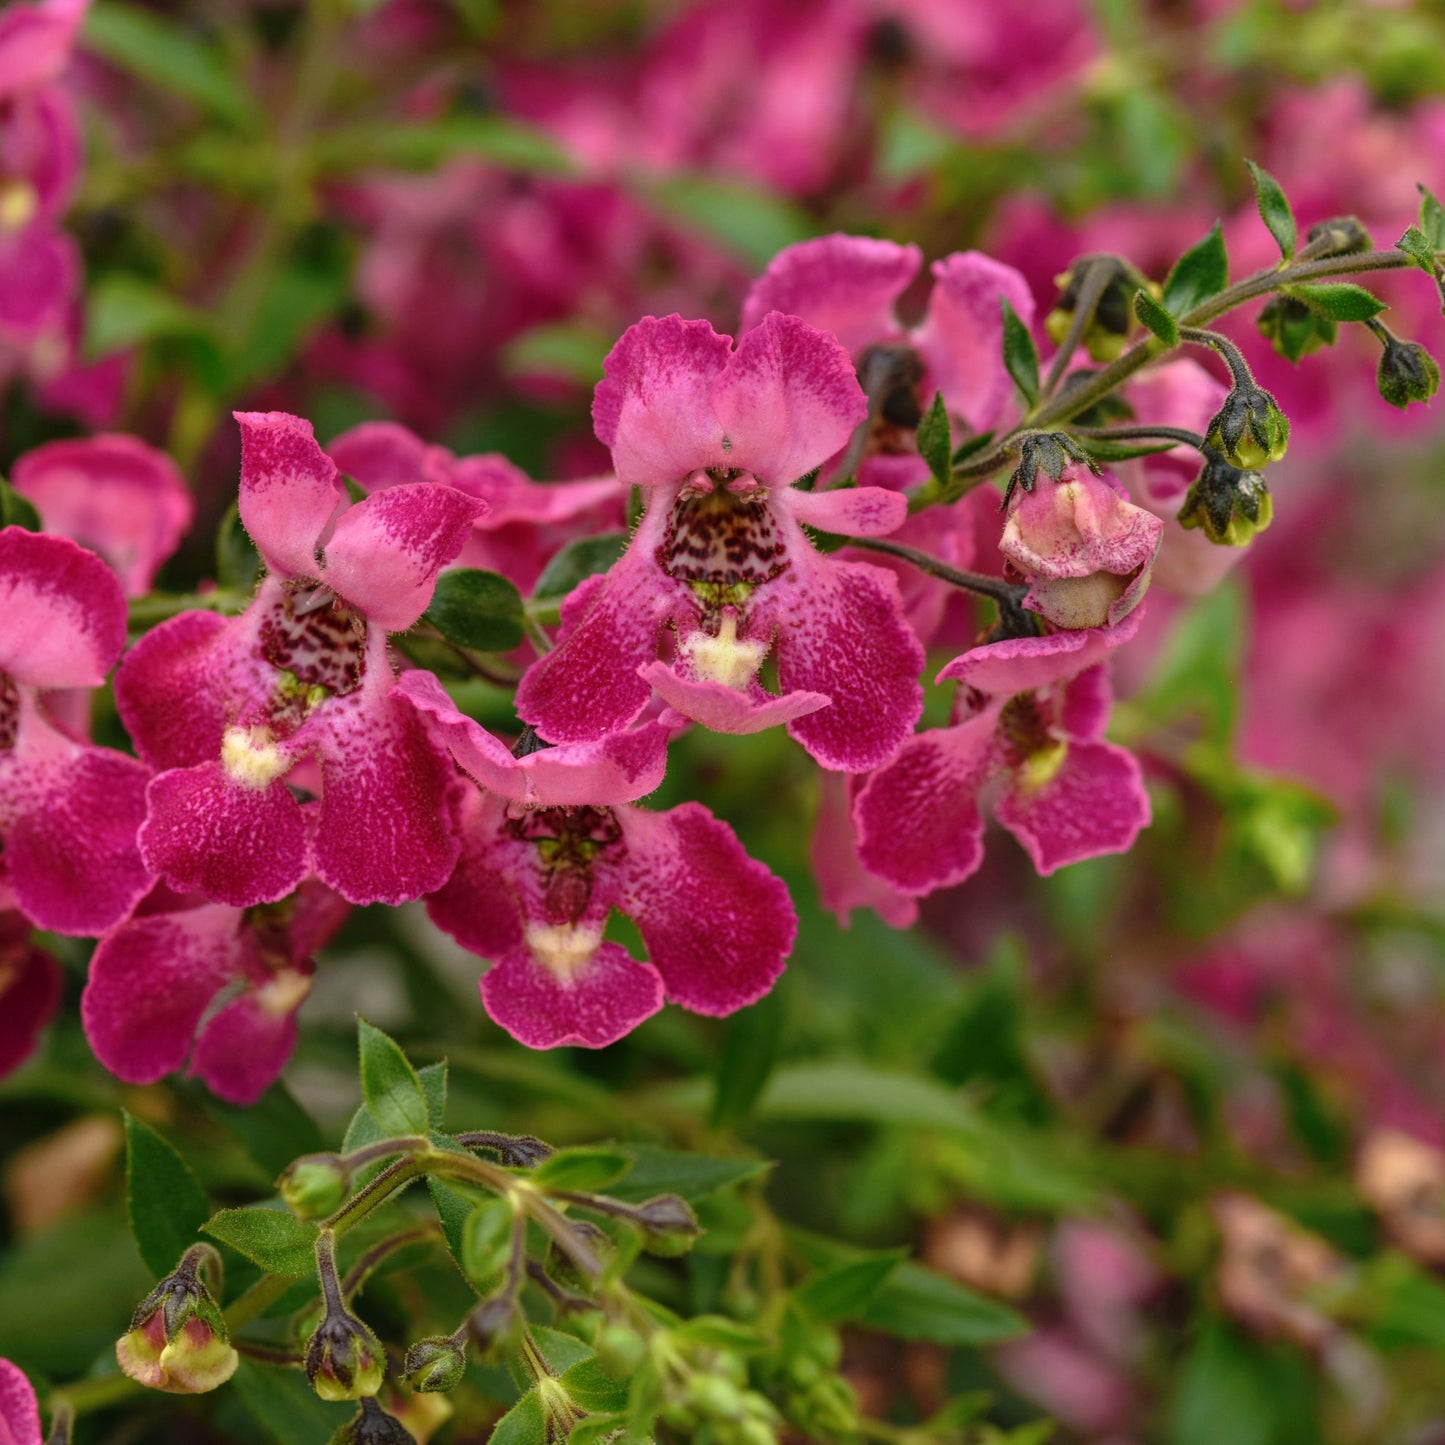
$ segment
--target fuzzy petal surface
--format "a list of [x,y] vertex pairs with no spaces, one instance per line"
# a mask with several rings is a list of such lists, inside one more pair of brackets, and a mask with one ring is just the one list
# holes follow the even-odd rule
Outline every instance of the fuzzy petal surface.
[[9,1360],[0,1359],[0,1445],[42,1445],[41,1422],[36,1394],[24,1373]]
[[939,672],[937,681],[954,680],[988,694],[1004,697],[1039,689],[1095,666],[1115,648],[1134,638],[1144,614],[1137,608],[1115,627],[1055,633],[1031,638],[1013,639],[976,647],[952,660]]
[[505,813],[505,803],[498,797],[468,789],[458,807],[460,850],[458,861],[449,880],[427,898],[427,910],[434,923],[464,947],[486,958],[498,960],[524,947],[522,924],[513,890],[504,872],[508,855],[495,844]]
[[338,486],[336,464],[318,447],[310,421],[282,412],[236,412],[243,444],[239,500],[240,518],[271,573],[284,577],[318,577],[317,549],[344,498]]
[[242,1107],[252,1105],[275,1080],[293,1052],[297,1034],[297,1022],[294,1010],[275,1012],[267,1008],[256,991],[249,991],[225,1004],[202,1028],[191,1056],[191,1070],[219,1097]]
[[795,520],[819,530],[857,537],[885,536],[897,530],[908,520],[908,500],[902,493],[878,487],[858,487],[810,493],[796,490],[788,494],[787,504]]
[[830,705],[829,695],[797,690],[775,698],[756,685],[747,690],[735,689],[717,681],[683,677],[663,662],[655,661],[641,669],[641,675],[676,713],[715,732],[738,735],[750,734],[788,723]]
[[17,1068],[32,1054],[41,1031],[58,1008],[63,990],[60,966],[50,954],[30,944],[30,921],[12,912],[0,917],[0,1079]]

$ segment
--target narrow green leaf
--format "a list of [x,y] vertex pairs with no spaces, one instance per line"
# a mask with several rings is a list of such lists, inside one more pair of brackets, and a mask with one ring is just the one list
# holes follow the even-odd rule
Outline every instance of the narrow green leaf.
[[103,274],[88,290],[83,353],[90,360],[161,338],[202,336],[211,341],[210,325],[205,317],[154,282],[128,273]]
[[505,652],[517,647],[524,639],[522,598],[512,581],[497,573],[473,568],[455,568],[442,573],[438,580],[431,604],[424,615],[452,643],[486,652]]
[[615,532],[580,538],[561,549],[545,567],[533,591],[534,600],[565,597],[587,577],[609,570],[621,555],[629,540],[627,532]]
[[950,423],[941,392],[936,392],[931,406],[920,422],[917,432],[917,445],[919,453],[928,465],[934,477],[941,483],[949,483],[952,473],[952,444]]
[[607,1373],[595,1357],[590,1357],[570,1367],[560,1377],[561,1383],[573,1400],[589,1413],[597,1411],[617,1412],[626,1409],[628,1394],[628,1380],[615,1378]]
[[897,1250],[850,1260],[817,1272],[802,1283],[793,1293],[794,1302],[816,1323],[828,1323],[847,1318],[858,1318],[879,1292],[887,1279],[903,1262],[907,1251]]
[[335,131],[317,143],[314,152],[318,172],[332,176],[378,165],[431,172],[449,160],[465,156],[485,160],[513,171],[560,175],[574,170],[572,162],[554,140],[541,131],[515,119],[498,115],[457,115],[419,124],[369,124]]
[[705,1348],[743,1352],[757,1351],[765,1347],[765,1342],[755,1329],[723,1316],[713,1315],[701,1315],[686,1321],[673,1331],[673,1337],[679,1341]]
[[1178,344],[1178,326],[1173,316],[1143,287],[1135,292],[1133,304],[1136,317],[1155,336],[1167,346],[1173,347]]
[[645,1200],[661,1194],[676,1194],[691,1202],[758,1176],[773,1167],[768,1161],[745,1158],[721,1159],[679,1151],[644,1146],[634,1150],[635,1162],[630,1173],[608,1191],[611,1196],[630,1202]]
[[448,1070],[446,1061],[442,1060],[422,1068],[416,1072],[426,1100],[429,1123],[433,1129],[443,1129],[446,1109]]
[[318,1231],[314,1223],[297,1219],[288,1211],[258,1207],[220,1210],[203,1226],[204,1232],[235,1249],[268,1272],[280,1275],[297,1276],[309,1273],[315,1268],[314,1246]]
[[601,378],[603,361],[611,347],[613,336],[596,327],[558,322],[534,327],[507,344],[502,353],[503,366],[511,376],[543,375],[564,377],[589,389]]
[[613,1436],[627,1424],[626,1416],[621,1414],[590,1414],[577,1424],[567,1438],[567,1445],[594,1445],[598,1442]]
[[1386,304],[1363,287],[1353,283],[1332,283],[1328,284],[1303,284],[1292,287],[1290,293],[1306,303],[1314,311],[1333,321],[1362,321],[1370,319],[1386,308]]
[[714,1073],[714,1096],[712,1120],[715,1127],[734,1129],[748,1118],[777,1061],[782,1037],[784,1010],[782,990],[774,989],[755,1004],[734,1015],[728,1026]]
[[1273,176],[1251,160],[1247,160],[1254,185],[1259,212],[1262,220],[1279,246],[1284,260],[1294,257],[1297,243],[1297,226],[1292,210],[1283,190]]
[[185,1250],[194,1244],[211,1211],[204,1190],[177,1151],[160,1135],[127,1113],[124,1117],[127,1154],[128,1210],[132,1232],[143,1261],[159,1279],[173,1271]]
[[428,1108],[427,1097],[415,1070],[398,1045],[388,1036],[363,1019],[358,1019],[361,1086],[367,1109],[383,1136],[424,1135],[428,1132]]
[[780,251],[817,233],[810,216],[795,204],[745,182],[700,173],[678,174],[647,184],[643,197],[663,214],[682,221],[713,238],[747,264],[760,269]]
[[1006,298],[1001,298],[1003,318],[1003,357],[1006,368],[1026,403],[1030,408],[1037,400],[1040,387],[1038,354],[1033,338]]
[[980,1347],[1019,1337],[1030,1330],[1027,1321],[1018,1312],[915,1263],[905,1262],[889,1275],[857,1318],[861,1324],[906,1340],[924,1340],[946,1345]]
[[1396,249],[1400,249],[1410,256],[1416,266],[1430,276],[1436,283],[1442,304],[1442,312],[1445,312],[1445,273],[1436,257],[1436,248],[1419,228],[1411,226],[1396,244]]
[[465,1225],[475,1205],[474,1201],[467,1198],[449,1185],[434,1178],[429,1178],[427,1183],[449,1250],[460,1269],[463,1256]]
[[29,531],[42,531],[39,514],[33,504],[14,489],[4,478],[0,476],[0,527],[17,526]]
[[1434,251],[1445,249],[1445,208],[1430,190],[1422,184],[1417,184],[1421,199],[1419,214],[1419,228],[1430,248]]
[[1222,291],[1228,283],[1228,260],[1220,223],[1216,222],[1208,234],[1180,257],[1171,270],[1164,284],[1163,306],[1173,317],[1182,317],[1206,300]]
[[260,572],[260,557],[241,523],[237,503],[231,503],[217,530],[215,547],[216,557],[217,579],[221,586],[237,591],[246,591],[254,587]]
[[533,1181],[542,1188],[586,1192],[602,1190],[622,1176],[632,1164],[631,1156],[616,1149],[594,1147],[558,1150],[532,1171]]

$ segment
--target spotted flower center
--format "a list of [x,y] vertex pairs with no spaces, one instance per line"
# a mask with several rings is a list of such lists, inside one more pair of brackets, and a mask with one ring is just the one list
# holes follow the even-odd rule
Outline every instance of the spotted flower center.
[[535,845],[543,874],[543,901],[546,925],[567,928],[577,925],[591,903],[594,867],[599,856],[606,850],[621,846],[621,830],[610,808],[572,807],[535,809],[507,822],[512,835]]
[[20,712],[20,702],[18,686],[7,674],[0,672],[0,753],[14,749],[18,736]]
[[1000,732],[1011,753],[1021,781],[1027,789],[1041,788],[1051,781],[1062,766],[1067,753],[1067,744],[1057,737],[1050,728],[1038,693],[1017,694],[1003,707],[999,723]]
[[260,651],[268,662],[290,680],[289,688],[292,695],[307,696],[315,689],[324,689],[324,695],[343,696],[359,688],[364,673],[367,632],[365,619],[338,601],[327,589],[304,586],[286,588],[279,603],[261,623]]

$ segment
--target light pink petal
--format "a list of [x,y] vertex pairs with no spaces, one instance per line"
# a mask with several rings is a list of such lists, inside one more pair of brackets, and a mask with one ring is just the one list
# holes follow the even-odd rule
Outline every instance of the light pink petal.
[[740,334],[758,326],[771,310],[799,317],[834,336],[855,358],[870,345],[898,340],[902,334],[893,306],[918,272],[924,258],[919,247],[864,237],[835,234],[795,244],[779,252],[750,290],[743,306]]
[[1026,280],[1019,272],[976,251],[955,253],[931,266],[935,283],[925,321],[916,334],[916,344],[950,413],[965,420],[975,433],[995,428],[1013,404],[1013,384],[1002,362],[1003,300],[1007,300],[1027,328],[1033,323],[1034,301]]
[[974,648],[949,662],[938,674],[938,681],[956,680],[964,685],[995,696],[1007,696],[1033,691],[1082,672],[1098,663],[1114,649],[1134,638],[1144,613],[1138,607],[1116,626],[1002,641]]
[[618,943],[606,942],[569,978],[561,979],[524,948],[507,953],[481,979],[482,1001],[492,1020],[529,1048],[542,1049],[571,1045],[598,1049],[617,1041],[663,1006],[663,982],[649,964],[636,962]]
[[127,625],[125,596],[116,577],[99,557],[66,538],[9,527],[0,531],[0,671],[20,683],[44,688],[85,687],[100,685],[123,648]]
[[255,990],[248,990],[222,1007],[201,1029],[191,1060],[191,1072],[201,1078],[216,1096],[243,1107],[253,1104],[277,1078],[294,1049],[297,1033],[296,1012],[274,1013],[265,1006]]
[[[398,904],[438,889],[450,875],[459,853],[452,822],[457,779],[449,756],[431,740],[414,708],[370,686],[332,705],[316,738],[321,760],[322,798],[314,845],[316,874],[350,902]],[[372,656],[367,677],[378,671]]]
[[361,424],[334,438],[326,450],[342,473],[351,477],[367,494],[390,487],[427,481],[448,482],[452,455],[443,448],[427,444],[407,427],[388,421],[374,421]]
[[797,919],[785,884],[746,853],[731,829],[698,803],[686,803],[663,814],[624,806],[615,813],[627,848],[623,909],[642,933],[651,964],[661,976],[670,1000],[696,1012],[712,1015],[728,1014],[766,994],[782,971],[796,935]]
[[846,350],[832,337],[799,319],[774,312],[741,338],[738,349],[712,383],[712,405],[730,444],[723,464],[753,473],[763,484],[780,488],[797,480],[844,447],[867,414],[867,403]]
[[858,855],[864,867],[904,894],[919,896],[962,881],[978,869],[983,857],[983,824],[976,797],[993,764],[997,708],[991,708],[960,725],[921,734],[907,741],[894,760],[870,776],[855,799],[853,814],[858,834]]
[[240,518],[270,571],[280,577],[318,577],[320,567],[316,552],[343,498],[337,483],[337,466],[316,443],[311,422],[284,412],[236,412],[243,442],[239,503]]
[[177,891],[199,893],[212,900],[241,908],[277,901],[291,893],[310,870],[306,827],[301,808],[282,779],[257,789],[231,781],[218,761],[164,772],[152,780],[147,791],[147,815],[138,837],[145,861]]
[[439,571],[458,556],[476,519],[486,513],[487,504],[450,487],[425,482],[387,487],[342,513],[324,550],[323,580],[338,595],[386,631],[401,631],[413,625],[429,605]]
[[11,776],[0,799],[12,815],[4,833],[10,883],[20,909],[39,926],[66,935],[98,935],[128,913],[148,889],[153,878],[137,847],[136,836],[144,816],[148,769],[139,761],[109,749],[80,747],[52,733],[42,749],[30,749],[24,733],[10,761]]
[[810,493],[794,489],[774,499],[773,506],[786,505],[798,522],[822,531],[858,537],[884,536],[897,530],[908,520],[908,500],[900,493],[877,487],[857,487],[844,489]]
[[1102,742],[1070,740],[1060,769],[1043,786],[1031,787],[1020,773],[1015,775],[1014,785],[999,798],[994,810],[997,820],[1017,837],[1043,876],[1067,864],[1102,855],[1127,851],[1152,816],[1137,759],[1121,748]]
[[[16,913],[0,916],[0,1079],[17,1068],[33,1053],[40,1033],[60,1004],[63,977],[58,963],[48,952],[30,945],[30,922]],[[0,1399],[0,1422],[3,1422],[3,1399]]]
[[13,486],[36,506],[46,531],[60,533],[96,551],[115,569],[128,596],[141,596],[150,589],[160,565],[172,555],[190,524],[194,507],[185,480],[167,455],[126,434],[105,434],[81,439],[54,441],[28,452],[16,461],[10,478]]
[[858,854],[856,830],[852,817],[852,799],[859,779],[825,771],[819,775],[819,808],[810,846],[810,861],[822,904],[836,916],[841,927],[848,928],[854,909],[871,908],[884,922],[895,928],[909,928],[917,921],[919,910],[916,900],[901,893],[864,868]]
[[716,333],[707,321],[686,321],[674,314],[665,318],[645,317],[627,330],[604,361],[604,379],[597,387],[592,406],[597,438],[611,449],[616,472],[623,484],[644,486],[678,482],[696,469],[730,465],[724,445],[724,426],[712,408],[712,381],[730,360],[730,338]]
[[507,875],[508,855],[496,845],[505,820],[504,802],[495,796],[468,789],[458,807],[460,854],[455,869],[446,884],[427,898],[427,910],[434,923],[464,947],[486,958],[497,960],[525,946],[517,896]]
[[42,1437],[39,1409],[35,1393],[24,1373],[9,1360],[0,1359],[0,1429],[5,1432],[4,1445],[41,1445]]
[[129,920],[103,938],[94,952],[81,1002],[81,1017],[90,1046],[105,1067],[128,1083],[149,1083],[181,1068],[190,1054],[196,1030],[216,994],[242,972],[239,910],[232,907],[209,905],[185,912],[152,915]]
[[662,661],[654,661],[641,669],[640,674],[678,714],[715,732],[738,735],[749,734],[784,724],[828,706],[832,699],[826,694],[796,691],[775,698],[757,687],[744,691],[731,688],[720,682],[683,677]]
[[1156,551],[1163,528],[1162,519],[1129,501],[1123,486],[1106,474],[1098,477],[1077,466],[1056,483],[1042,474],[1031,491],[1016,489],[999,549],[1028,577],[1081,578],[1102,571],[1124,576],[1146,565]]
[[[1134,413],[1134,425],[1168,425],[1204,433],[1226,399],[1227,388],[1190,357],[1144,370],[1128,381],[1122,391]],[[1199,453],[1183,443],[1163,452],[1126,465],[1141,470],[1145,483],[1145,498],[1152,503],[1174,503],[1174,511],[1199,469]],[[1232,552],[1236,549],[1209,546],[1213,552]]]
[[0,18],[0,99],[7,99],[53,80],[66,65],[76,33],[88,7],[88,0],[48,0],[48,3],[24,3],[11,5]]
[[513,523],[525,523],[540,527],[554,527],[583,517],[590,512],[600,513],[607,519],[602,525],[603,529],[619,529],[624,522],[627,491],[615,476],[567,482],[535,483],[518,469],[506,464],[521,480],[522,485],[484,487],[480,484],[465,485],[468,464],[491,460],[500,464],[506,459],[465,458],[458,465],[457,486],[489,501],[493,509],[478,524],[482,531],[491,532]]

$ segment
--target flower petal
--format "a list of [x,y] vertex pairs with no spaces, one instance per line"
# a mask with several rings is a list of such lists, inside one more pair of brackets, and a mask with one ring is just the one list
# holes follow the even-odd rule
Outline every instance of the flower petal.
[[773,506],[786,505],[798,522],[820,530],[858,537],[884,536],[897,530],[908,519],[908,500],[903,494],[878,487],[856,487],[839,490],[809,493],[794,489],[774,499]]
[[0,1079],[18,1067],[33,1053],[40,1032],[59,1006],[62,989],[62,976],[59,965],[49,953],[30,944],[30,922],[14,913],[0,917]]
[[924,256],[917,246],[841,234],[835,234],[791,245],[778,253],[751,288],[743,304],[740,334],[758,325],[771,310],[800,317],[819,329],[831,333],[856,358],[867,346],[897,340],[902,333],[893,305],[920,270]]
[[297,1033],[296,1011],[276,1013],[266,1008],[255,990],[248,990],[222,1007],[201,1029],[191,1060],[191,1072],[201,1078],[216,1096],[243,1107],[254,1104],[280,1073],[294,1049]]
[[797,690],[775,698],[756,687],[748,691],[734,689],[719,681],[685,678],[661,661],[654,661],[641,669],[640,674],[678,714],[715,732],[738,735],[750,734],[787,723],[831,705],[831,698],[825,694]]
[[458,806],[459,858],[449,880],[426,899],[427,910],[434,923],[464,947],[486,958],[499,959],[523,947],[523,932],[517,898],[506,875],[507,855],[497,845],[499,831],[505,820],[505,804],[499,797],[467,789]]
[[243,440],[239,503],[240,517],[270,571],[280,577],[315,577],[320,573],[316,553],[327,528],[344,499],[337,483],[337,466],[316,443],[311,422],[284,412],[235,412]]
[[819,775],[820,804],[810,846],[810,861],[822,903],[845,929],[849,926],[854,909],[869,907],[888,925],[901,929],[909,928],[918,920],[919,904],[864,868],[858,853],[856,829],[850,812],[859,778],[824,772]]
[[0,1359],[0,1426],[6,1433],[7,1445],[41,1445],[42,1437],[40,1416],[36,1394],[24,1373],[9,1360]]
[[625,806],[615,812],[627,849],[621,908],[635,921],[670,1000],[703,1015],[726,1015],[768,993],[782,971],[796,935],[797,918],[785,884],[747,854],[731,829],[698,803],[686,803],[663,814]]
[[391,421],[372,421],[359,424],[333,439],[325,449],[342,473],[352,478],[367,494],[394,486],[426,481],[447,483],[453,458],[445,448],[428,444],[405,426]]
[[[711,384],[712,405],[727,434],[725,465],[753,473],[764,484],[780,487],[794,482],[844,447],[867,414],[867,402],[847,352],[835,338],[800,319],[774,312],[741,338],[737,350]],[[698,459],[692,466],[716,464]]]
[[1116,626],[1008,640],[976,647],[947,663],[938,675],[937,681],[956,680],[965,686],[996,696],[1009,696],[1035,690],[1077,674],[1097,664],[1115,648],[1134,638],[1144,613],[1139,606]]
[[[23,92],[33,90],[56,77],[67,63],[75,35],[88,7],[88,0],[50,0],[46,3],[14,4],[0,16],[0,99],[9,99]],[[34,1433],[39,1440],[38,1422]]]

